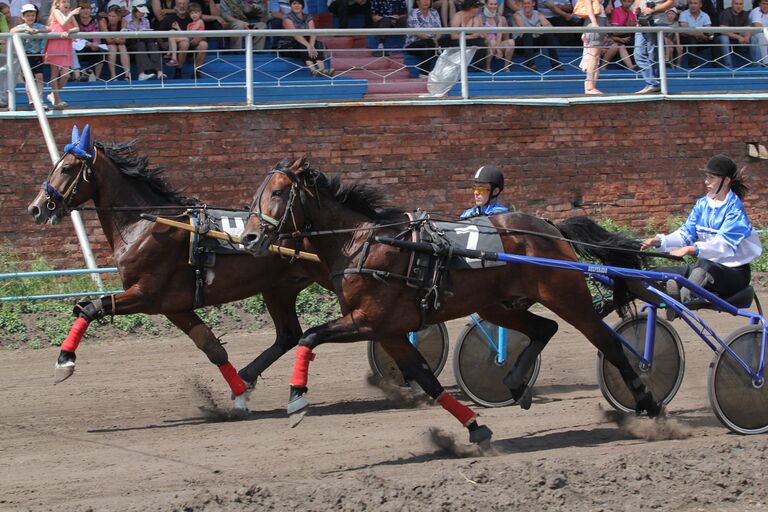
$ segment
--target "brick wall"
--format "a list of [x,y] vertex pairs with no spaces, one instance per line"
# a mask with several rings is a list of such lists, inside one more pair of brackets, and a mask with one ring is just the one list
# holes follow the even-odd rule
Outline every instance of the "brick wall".
[[[456,213],[469,205],[468,176],[482,164],[497,163],[505,172],[507,187],[502,198],[519,209],[557,219],[578,214],[605,215],[646,233],[649,223],[664,221],[671,214],[686,215],[695,198],[704,192],[700,168],[712,154],[726,151],[749,170],[753,191],[746,202],[755,223],[768,222],[766,182],[767,162],[749,162],[745,142],[760,141],[768,120],[764,102],[682,101],[555,107],[495,105],[332,108],[288,110],[50,118],[59,145],[66,143],[73,123],[90,123],[96,140],[125,141],[136,138],[152,163],[166,166],[168,180],[184,194],[196,196],[212,205],[237,207],[247,204],[265,173],[279,159],[307,154],[314,166],[328,173],[340,173],[347,179],[363,179],[386,186],[397,205]],[[58,226],[35,226],[25,210],[51,166],[36,120],[3,120],[0,127],[0,245],[25,256],[43,254],[61,268],[83,266],[73,229],[68,219]],[[110,265],[109,251],[93,211],[82,214],[100,264]],[[574,201],[584,203],[585,208],[573,208]]]

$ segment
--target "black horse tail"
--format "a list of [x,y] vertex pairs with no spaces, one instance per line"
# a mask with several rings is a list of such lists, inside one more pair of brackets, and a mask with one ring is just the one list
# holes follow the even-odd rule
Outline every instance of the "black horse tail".
[[[599,261],[606,265],[627,268],[641,269],[647,265],[647,258],[640,251],[640,241],[619,233],[607,231],[589,218],[584,216],[575,216],[555,225],[566,238],[575,242],[585,242],[585,244],[577,243],[572,244],[577,254],[584,258]],[[614,279],[614,305],[622,316],[626,313],[627,307],[634,297],[630,292],[625,279]]]

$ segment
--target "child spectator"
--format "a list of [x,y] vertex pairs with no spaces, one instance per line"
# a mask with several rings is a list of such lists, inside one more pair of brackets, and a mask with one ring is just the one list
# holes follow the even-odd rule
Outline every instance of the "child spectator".
[[[671,68],[677,68],[681,66],[683,50],[680,40],[680,33],[664,33],[665,43],[665,58]],[[666,11],[667,22],[670,27],[679,27],[679,24],[677,20],[679,15],[678,9],[674,7]],[[677,57],[673,56],[676,51]]]
[[[609,36],[606,42],[608,47],[603,57],[606,62],[610,62],[613,57],[618,53],[624,66],[631,71],[637,68],[632,61],[628,52],[626,45],[631,43],[633,34],[623,33]],[[633,0],[621,0],[621,4],[620,8],[612,9],[611,20],[611,25],[618,27],[631,27],[637,25],[637,18],[632,9]]]
[[[160,58],[160,50],[156,39],[131,39],[127,41],[127,49],[134,55],[139,81],[147,80],[155,77],[164,78]],[[145,0],[133,0],[131,15],[126,20],[126,30],[132,32],[151,31],[149,21],[146,17],[149,11]]]
[[68,80],[68,76],[73,63],[73,42],[67,36],[78,31],[74,17],[80,12],[80,8],[70,9],[70,0],[54,0],[49,18],[48,27],[50,31],[61,35],[62,39],[49,39],[44,49],[44,63],[50,65],[50,75],[52,91],[47,97],[48,101],[54,106],[63,107],[67,105],[60,97],[60,91],[65,85]]
[[[44,40],[40,39],[24,39],[24,49],[37,85],[38,92],[42,95],[43,87],[43,60],[42,56]],[[48,28],[38,22],[38,8],[32,4],[26,4],[21,7],[21,15],[23,22],[11,29],[10,33],[26,33],[30,34],[45,33],[49,32]],[[26,91],[29,105],[33,105],[33,94],[30,84],[26,84]]]
[[[75,49],[80,63],[84,70],[81,74],[80,81],[95,81],[100,75],[103,67],[104,57],[100,39],[96,38],[86,39],[84,38],[75,43]],[[99,32],[99,22],[94,16],[91,2],[88,0],[80,0],[78,5],[81,9],[76,18],[81,33],[95,32]]]
[[[108,49],[107,59],[110,76],[110,80],[128,80],[130,76],[130,61],[127,53],[126,42],[125,38],[114,37],[105,39]],[[108,8],[107,17],[100,20],[100,31],[105,32],[119,32],[125,30],[127,26],[127,22],[122,15],[122,6],[113,4]],[[121,66],[123,71],[118,75],[116,71],[116,61],[119,53]]]
[[[186,61],[187,52],[190,48],[199,50],[195,58],[195,66],[192,77],[196,77],[198,67],[202,65],[205,59],[205,52],[208,46],[207,41],[201,37],[190,38],[186,37],[177,37],[169,39],[170,59],[168,66],[175,66],[174,78],[181,78],[182,69]],[[188,0],[176,0],[174,13],[165,16],[161,25],[161,30],[171,30],[175,31],[188,30],[197,30],[189,27],[195,20],[199,22],[192,27],[199,27],[202,20],[204,29],[204,21],[202,17],[202,9],[198,3],[195,7],[197,12],[193,20],[191,10],[191,5]],[[170,44],[173,39],[173,48]]]

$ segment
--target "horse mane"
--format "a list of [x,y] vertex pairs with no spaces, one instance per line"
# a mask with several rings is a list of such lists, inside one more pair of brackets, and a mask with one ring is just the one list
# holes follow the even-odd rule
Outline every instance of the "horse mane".
[[[304,184],[309,188],[327,192],[334,199],[348,208],[365,216],[374,222],[392,222],[401,220],[405,210],[390,206],[388,197],[381,187],[361,182],[346,184],[342,182],[339,176],[330,177],[305,163],[304,171],[299,175],[304,176]],[[281,161],[278,167],[287,170],[291,163],[288,159]]]
[[166,170],[162,167],[156,166],[150,167],[148,163],[148,157],[139,155],[136,150],[137,139],[124,143],[114,143],[94,142],[95,146],[106,154],[122,174],[139,180],[146,184],[153,191],[169,201],[184,206],[199,205],[200,201],[196,198],[191,198],[181,195],[160,175]]

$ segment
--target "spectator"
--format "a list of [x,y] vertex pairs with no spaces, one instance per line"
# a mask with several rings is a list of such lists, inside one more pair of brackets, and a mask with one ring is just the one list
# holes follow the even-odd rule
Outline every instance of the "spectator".
[[369,27],[373,25],[371,13],[371,6],[369,0],[327,0],[328,11],[332,13],[339,18],[339,28],[348,28],[350,15],[354,15],[363,14],[365,19],[365,26]]
[[[37,85],[37,92],[42,95],[43,89],[43,60],[42,56],[44,40],[40,39],[24,39],[23,43],[26,55]],[[9,31],[13,33],[24,33],[33,34],[50,32],[47,27],[38,22],[38,10],[36,6],[32,4],[26,4],[20,7],[22,22]],[[29,84],[26,84],[26,91],[29,105],[33,105],[33,92]],[[40,101],[43,102],[42,96]]]
[[[554,64],[554,70],[562,70],[557,49],[557,43],[553,35],[548,33],[525,33],[520,36],[517,46],[523,48],[523,52],[525,59],[524,65],[533,71],[537,70],[534,51],[538,45],[547,47],[550,58]],[[534,0],[522,0],[522,9],[515,14],[514,21],[517,26],[527,28],[548,27],[552,26],[548,19],[540,12],[534,9]]]
[[[768,41],[763,31],[751,35],[750,39],[752,60],[761,66],[768,66]],[[759,5],[750,12],[749,19],[752,26],[764,27],[768,27],[768,0],[760,0]]]
[[442,26],[448,26],[456,11],[457,4],[456,0],[438,0],[433,3],[433,8],[439,13],[441,20]]
[[[227,30],[246,30],[250,28],[262,30],[267,28],[266,20],[268,15],[268,11],[264,4],[258,3],[254,0],[222,0],[219,7],[221,15],[225,23],[224,26]],[[253,38],[253,49],[257,51],[262,51],[265,46],[265,36],[258,36]],[[233,49],[242,49],[243,45],[243,37],[234,37],[229,39],[229,47]],[[258,18],[260,21],[249,21],[249,18],[254,19]]]
[[[502,33],[493,33],[489,32],[484,34],[486,44],[488,48],[488,54],[485,60],[485,67],[486,71],[490,71],[493,58],[497,58],[503,60],[502,71],[508,70],[512,63],[512,58],[515,48],[514,38],[510,38],[508,34]],[[482,27],[507,27],[507,21],[499,12],[499,4],[498,0],[486,0],[486,3],[479,15]]]
[[105,10],[105,14],[104,18],[106,18],[111,7],[115,6],[120,7],[120,15],[124,18],[129,16],[131,12],[131,0],[109,0],[106,4]]
[[[304,36],[290,36],[281,38],[280,49],[287,50],[290,57],[298,58],[304,61],[313,76],[323,75],[331,78],[335,72],[333,68],[325,69],[324,62],[325,58],[324,51],[324,45],[313,35],[308,38]],[[291,0],[290,6],[292,11],[283,18],[283,28],[287,30],[315,30],[315,25],[312,16],[303,12],[304,6],[304,0]]]
[[167,16],[175,13],[175,0],[151,0],[151,6],[152,20],[149,21],[151,25],[155,30],[161,29],[161,25],[165,18]]
[[[573,5],[572,0],[539,0],[535,7],[539,13],[543,14],[552,27],[583,27],[584,21],[573,13]],[[564,45],[575,46],[581,43],[578,32],[572,33],[559,35],[554,37],[556,45]]]
[[[590,95],[603,94],[596,86],[599,74],[600,55],[605,41],[604,34],[593,32],[585,32],[582,37],[584,47],[581,62],[579,67],[585,72],[586,76],[584,83],[584,88],[585,94]],[[598,27],[607,25],[607,20],[603,6],[600,5],[600,12],[594,12],[591,0],[587,0],[588,22],[588,27]]]
[[221,16],[219,3],[214,0],[195,0],[201,6],[201,15],[205,25],[205,30],[223,30],[226,24],[225,20]]
[[44,52],[44,63],[50,65],[50,79],[52,91],[47,97],[52,106],[61,107],[68,105],[60,98],[60,91],[65,85],[68,80],[68,76],[73,63],[73,54],[72,41],[67,36],[78,31],[77,24],[73,18],[80,12],[80,8],[70,9],[70,0],[54,0],[49,18],[48,27],[51,32],[59,33],[62,38],[58,39],[48,39]]
[[[660,91],[660,83],[657,72],[654,68],[656,64],[657,50],[657,37],[655,33],[649,33],[637,32],[635,36],[634,60],[640,68],[646,85],[637,94],[655,93]],[[649,6],[648,2],[654,0],[638,0],[637,4],[639,12],[636,11],[640,25],[651,23],[657,26],[668,26],[666,11],[674,6],[674,0],[665,0],[652,3],[653,7]]]
[[[151,39],[131,39],[127,41],[127,48],[134,56],[139,81],[144,81],[155,77],[160,78],[164,78],[160,57],[160,50],[157,40]],[[151,31],[150,25],[147,17],[149,10],[146,4],[146,0],[133,0],[131,15],[125,19],[126,23],[126,30],[132,32],[138,32]]]
[[[664,32],[665,46],[665,61],[673,68],[680,67],[682,59],[683,48],[680,42],[680,34],[678,33]],[[673,27],[678,27],[679,25],[678,21],[677,21],[679,13],[677,9],[673,7],[666,12],[668,26]],[[678,55],[675,57],[675,51]]]
[[[84,70],[80,78],[81,81],[96,81],[101,75],[104,59],[103,50],[101,46],[101,40],[97,38],[86,39],[84,38],[75,42],[74,45],[80,63]],[[93,15],[92,5],[89,0],[79,0],[80,13],[75,17],[81,33],[98,32],[100,29],[98,20]]]
[[[702,65],[707,61],[700,55],[708,49],[712,50],[712,42],[715,34],[700,32],[689,33],[681,34],[680,40],[682,45],[685,46],[689,56],[689,61],[695,56],[698,59],[693,62],[689,62],[689,67],[693,65],[699,66]],[[711,21],[708,14],[701,10],[702,0],[689,0],[688,9],[681,13],[679,20],[680,27],[694,28],[711,27]]]
[[[420,33],[407,36],[405,42],[406,52],[418,58],[420,63],[416,65],[421,75],[424,76],[430,73],[434,67],[436,59],[436,49],[438,46],[438,39],[435,33]],[[440,28],[441,24],[440,17],[437,11],[431,7],[431,0],[417,0],[417,7],[411,10],[408,16],[407,24],[408,28]]]
[[[104,39],[107,45],[107,60],[110,76],[109,80],[128,80],[130,77],[130,60],[127,52],[126,41],[125,37],[113,37]],[[108,7],[107,17],[100,20],[100,32],[119,32],[125,30],[127,26],[127,22],[122,15],[123,10],[121,6],[117,4],[113,4]],[[116,68],[116,62],[118,54],[120,59],[120,63],[122,71],[118,74]]]
[[10,14],[11,18],[8,22],[10,28],[23,24],[22,7],[28,5],[33,5],[39,10],[37,11],[38,17],[38,23],[41,18],[41,0],[6,0],[6,2],[10,8]]
[[[478,15],[479,9],[484,6],[481,0],[464,0],[460,10],[458,10],[452,18],[450,26],[456,28],[475,28],[480,27],[481,22]],[[471,65],[475,65],[484,59],[486,55],[484,35],[480,33],[465,33],[466,47],[473,47],[477,48]],[[459,33],[457,33],[443,35],[439,40],[440,47],[456,47],[460,46]]]
[[712,26],[718,26],[720,15],[724,10],[724,0],[702,0],[701,11],[707,14],[710,18]]
[[[169,38],[169,48],[171,52],[171,59],[167,62],[167,66],[176,67],[174,78],[181,78],[182,70],[187,58],[187,50],[192,49],[198,50],[195,56],[195,67],[192,77],[196,77],[196,69],[202,65],[205,59],[205,52],[209,46],[204,38],[196,37],[191,39],[187,37]],[[189,28],[194,20],[192,16],[190,0],[175,0],[174,13],[166,15],[161,24],[161,30],[172,30],[176,31],[189,30],[204,30],[204,21],[202,24],[202,8],[197,4],[195,17],[198,21],[193,26],[199,28],[195,29]]]
[[[744,56],[745,59],[749,59],[749,52],[750,34],[742,32],[727,32],[717,35],[717,42],[719,46],[722,63],[727,67],[733,67],[733,62],[732,53],[738,53]],[[746,27],[750,25],[749,13],[744,10],[744,0],[732,0],[731,7],[722,11],[720,15],[719,22],[720,26],[725,27]]]
[[[630,70],[635,70],[636,66],[632,61],[625,45],[631,44],[632,34],[624,33],[611,35],[606,39],[607,47],[603,58],[606,62],[610,62],[615,55],[619,53],[623,66]],[[633,0],[621,0],[621,6],[612,10],[610,26],[621,27],[633,27],[637,25],[637,18],[632,9]]]
[[[282,29],[282,22],[286,15],[291,12],[290,4],[290,0],[269,0],[270,19],[269,24],[269,28],[275,30]],[[309,13],[306,5],[302,11],[305,15]]]
[[[7,86],[7,55],[5,43],[5,39],[0,39],[0,108],[6,108],[8,105],[8,96],[9,92]],[[8,4],[0,3],[0,33],[8,33],[12,24],[11,20],[10,7]]]
[[[382,29],[395,28],[405,28],[407,24],[407,19],[406,4],[405,0],[371,0],[371,18],[373,23],[373,27]],[[384,46],[384,36],[379,36],[378,49],[383,56]]]

